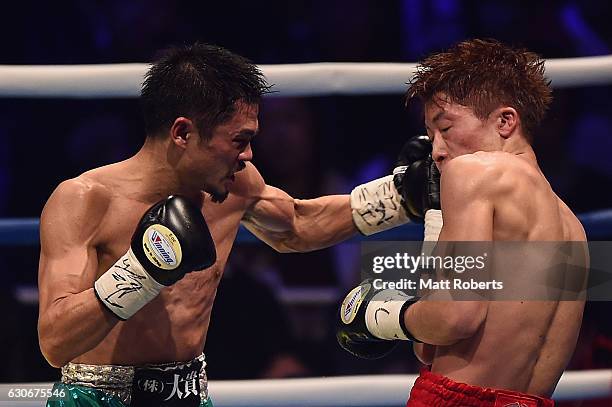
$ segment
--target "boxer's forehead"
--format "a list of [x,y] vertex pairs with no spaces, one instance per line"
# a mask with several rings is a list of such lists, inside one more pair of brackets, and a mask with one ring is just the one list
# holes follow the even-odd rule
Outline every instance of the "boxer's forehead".
[[258,124],[259,104],[248,104],[239,100],[236,104],[236,111],[233,116],[229,121],[230,129],[236,132],[247,131],[255,133],[258,131],[259,123]]
[[241,135],[246,135],[253,136],[257,134],[259,130],[259,124],[258,120],[259,108],[259,104],[249,104],[239,101],[236,104],[236,109],[232,117],[225,122],[217,126],[214,133],[228,134],[232,136]]
[[453,101],[448,97],[443,94],[438,94],[433,98],[425,103],[424,110],[425,122],[426,128],[431,128],[439,124],[439,122],[446,121],[453,121],[458,119],[467,115],[473,115],[473,110],[470,108]]

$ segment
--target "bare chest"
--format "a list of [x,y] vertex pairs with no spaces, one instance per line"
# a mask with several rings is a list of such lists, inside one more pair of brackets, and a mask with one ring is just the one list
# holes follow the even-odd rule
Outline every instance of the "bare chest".
[[[110,268],[115,261],[119,258],[129,249],[133,233],[142,216],[152,204],[119,198],[112,203],[103,220],[102,225],[96,237],[95,245],[98,257],[98,276]],[[216,279],[220,278],[226,263],[239,227],[240,221],[244,213],[244,209],[239,198],[228,198],[223,204],[212,203],[208,199],[204,204],[202,210],[215,244],[217,253],[217,262],[204,273],[196,274],[213,274],[207,278],[212,277]]]

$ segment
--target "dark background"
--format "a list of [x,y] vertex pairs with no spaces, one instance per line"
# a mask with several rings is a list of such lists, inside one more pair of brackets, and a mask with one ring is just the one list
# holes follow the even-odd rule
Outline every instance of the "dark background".
[[[42,2],[27,0],[8,3],[0,18],[1,64],[59,64],[149,62],[159,48],[198,41],[216,43],[262,64],[319,62],[412,62],[465,38],[490,37],[529,48],[549,59],[612,54],[611,1],[519,1],[431,0],[376,1],[372,0],[227,2],[136,0]],[[278,255],[264,245],[237,245],[218,294],[206,351],[210,379],[301,376],[385,372],[416,372],[419,366],[407,346],[381,362],[362,362],[340,352],[333,338],[333,316],[341,293],[359,279],[357,243],[309,254]],[[269,98],[264,101],[261,116],[261,133],[254,143],[254,160],[267,182],[301,198],[348,192],[355,184],[388,173],[397,152],[406,138],[423,131],[419,110],[405,111],[401,95],[379,96],[295,98]],[[38,217],[48,196],[58,183],[91,168],[125,158],[136,152],[144,139],[143,125],[136,99],[71,100],[67,99],[4,99],[0,99],[0,217]],[[612,102],[612,86],[555,89],[553,105],[534,143],[541,167],[559,196],[577,213],[612,207]],[[0,246],[4,261],[0,264],[4,329],[0,331],[1,381],[55,380],[58,373],[40,357],[36,335],[36,276],[39,247]],[[612,351],[612,325],[607,317],[612,309],[608,303],[589,303],[577,352],[569,369],[610,367]]]

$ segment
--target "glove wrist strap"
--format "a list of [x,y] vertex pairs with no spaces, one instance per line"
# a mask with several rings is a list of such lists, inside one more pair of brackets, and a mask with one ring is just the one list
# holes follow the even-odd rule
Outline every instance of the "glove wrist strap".
[[383,231],[410,222],[401,203],[401,197],[394,184],[393,179],[393,174],[388,176],[374,180],[356,187],[352,191],[350,195],[350,203],[352,211],[353,220],[358,230],[365,235],[369,235]]
[[153,279],[146,271],[135,257],[130,247],[127,253],[117,260],[112,267],[97,279],[94,285],[94,290],[96,295],[101,302],[120,319],[125,320],[129,318],[159,294],[159,293],[164,286]]
[[425,215],[424,230],[424,241],[432,241],[437,242],[439,238],[440,233],[443,226],[443,219],[441,210],[433,209],[426,211]]
[[371,334],[377,338],[387,340],[415,340],[405,328],[403,321],[404,312],[413,302],[413,297],[403,292],[396,290],[389,289],[382,290],[374,295],[368,304],[365,314],[366,327]]

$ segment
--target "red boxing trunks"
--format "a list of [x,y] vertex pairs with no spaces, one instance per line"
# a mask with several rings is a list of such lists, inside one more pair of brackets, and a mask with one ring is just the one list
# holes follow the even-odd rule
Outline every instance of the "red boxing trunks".
[[424,368],[415,382],[410,394],[410,398],[407,403],[407,407],[523,407],[554,407],[554,401],[542,397],[506,390],[479,387],[456,382],[446,377],[432,373]]

